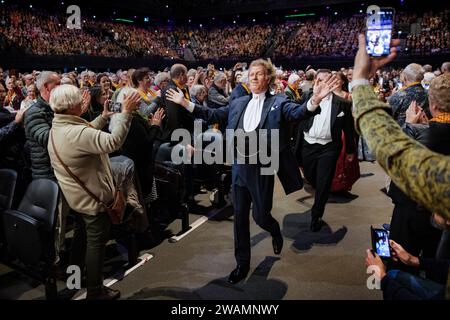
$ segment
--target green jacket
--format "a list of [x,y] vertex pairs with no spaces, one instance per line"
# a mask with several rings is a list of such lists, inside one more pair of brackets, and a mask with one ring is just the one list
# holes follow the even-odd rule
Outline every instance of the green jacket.
[[27,143],[30,149],[32,175],[33,179],[45,178],[54,180],[55,178],[53,170],[51,166],[47,148],[48,142],[49,132],[52,126],[52,122],[54,115],[54,113],[47,102],[42,97],[38,97],[37,102],[30,106],[24,116],[24,126],[26,135]]

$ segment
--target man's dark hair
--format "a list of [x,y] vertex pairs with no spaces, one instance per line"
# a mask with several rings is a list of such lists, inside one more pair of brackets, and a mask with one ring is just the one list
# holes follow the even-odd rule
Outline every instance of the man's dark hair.
[[139,83],[138,82],[143,80],[145,76],[148,76],[150,70],[147,68],[142,68],[135,70],[132,75],[132,82],[135,87],[139,87]]
[[170,75],[171,79],[176,79],[183,75],[183,74],[187,73],[187,67],[182,64],[175,64],[171,67],[170,71]]

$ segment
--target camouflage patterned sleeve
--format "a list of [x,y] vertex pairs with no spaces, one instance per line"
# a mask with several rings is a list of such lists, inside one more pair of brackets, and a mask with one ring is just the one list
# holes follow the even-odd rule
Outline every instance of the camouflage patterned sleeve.
[[378,162],[388,174],[396,185],[411,198],[431,211],[450,219],[450,156],[446,156],[435,153],[408,137],[386,111],[390,106],[378,100],[370,86],[358,86],[353,89],[353,109],[356,130],[366,139],[368,145],[376,156]]

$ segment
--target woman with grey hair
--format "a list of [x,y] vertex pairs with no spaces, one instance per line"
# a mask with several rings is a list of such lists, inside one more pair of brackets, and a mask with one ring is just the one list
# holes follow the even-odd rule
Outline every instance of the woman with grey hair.
[[202,85],[193,85],[190,89],[190,91],[191,101],[195,103],[200,105],[204,105],[204,103],[207,97],[208,93],[206,87]]
[[[106,243],[109,239],[110,219],[106,212],[105,205],[111,203],[116,187],[114,183],[108,154],[120,148],[126,138],[132,118],[131,114],[136,108],[139,101],[139,94],[135,93],[126,97],[123,104],[121,113],[116,116],[117,124],[111,134],[101,130],[106,124],[108,119],[112,114],[105,103],[103,113],[90,123],[81,118],[83,98],[81,90],[71,85],[62,85],[52,90],[49,103],[55,114],[49,139],[48,150],[53,169],[61,189],[70,207],[77,212],[82,224],[82,229],[74,241],[81,247],[79,251],[83,256],[83,239],[86,243],[85,249],[87,277],[87,299],[101,299],[106,300],[117,299],[120,295],[119,291],[110,289],[103,286],[102,271]],[[86,190],[90,190],[97,198],[92,197]],[[84,263],[80,260],[79,265]]]

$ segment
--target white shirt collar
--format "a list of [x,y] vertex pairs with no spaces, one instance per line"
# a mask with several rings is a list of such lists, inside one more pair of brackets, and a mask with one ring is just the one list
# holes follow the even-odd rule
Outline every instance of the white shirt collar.
[[266,92],[262,92],[264,93],[257,93],[259,94],[252,93],[252,99],[260,100],[265,98],[266,94]]

